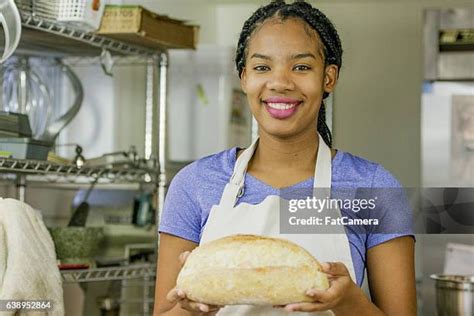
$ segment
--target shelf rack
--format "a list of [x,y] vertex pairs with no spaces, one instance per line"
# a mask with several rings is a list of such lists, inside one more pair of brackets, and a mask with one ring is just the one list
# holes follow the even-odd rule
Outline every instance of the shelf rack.
[[156,173],[153,169],[131,168],[118,168],[78,167],[74,165],[65,165],[53,163],[45,161],[4,158],[0,158],[0,172],[28,175],[39,175],[46,176],[47,182],[55,182],[62,178],[66,182],[89,182],[99,177],[100,183],[120,183],[124,182],[131,183],[154,182],[157,178]]
[[[98,184],[117,183],[121,182],[153,185],[153,189],[157,191],[157,205],[156,223],[159,224],[160,213],[163,207],[167,183],[167,105],[167,77],[169,56],[165,48],[161,49],[142,47],[92,33],[79,30],[75,28],[38,17],[34,12],[20,8],[22,24],[22,35],[16,54],[24,54],[39,57],[47,57],[69,59],[72,64],[81,65],[87,59],[86,63],[101,61],[101,55],[104,50],[110,51],[116,64],[146,64],[145,140],[145,158],[157,157],[158,163],[156,168],[92,168],[88,167],[78,168],[76,166],[56,164],[44,161],[40,161],[0,158],[0,177],[14,177],[16,181],[18,199],[24,201],[27,182],[32,180],[49,184],[65,182],[74,184],[90,182],[99,176]],[[143,307],[141,315],[151,315],[149,296],[150,292],[149,285],[154,285],[155,271],[155,264],[143,264],[120,267],[62,271],[62,278],[65,283],[119,280],[125,283],[131,280],[143,280]]]
[[45,54],[49,56],[54,55],[58,57],[71,56],[99,56],[104,48],[116,54],[125,56],[136,55],[144,57],[151,57],[159,53],[165,52],[162,50],[152,49],[138,46],[95,34],[90,32],[84,32],[74,28],[35,16],[34,12],[30,12],[26,10],[21,10],[21,16],[23,29],[22,36],[18,50],[26,53],[34,51],[36,54],[39,48]]
[[154,278],[156,271],[156,265],[149,263],[147,264],[135,264],[127,266],[113,267],[89,269],[67,270],[62,270],[61,273],[63,283],[73,283],[90,282],[109,281],[116,280]]
[[42,182],[41,176],[51,176],[46,182],[80,183],[84,184],[99,176],[99,183],[155,183],[157,187],[157,202],[159,211],[163,206],[167,183],[166,169],[167,109],[167,80],[168,54],[166,48],[159,49],[139,46],[92,33],[83,31],[65,24],[42,18],[36,15],[32,7],[20,7],[20,14],[22,22],[22,36],[16,53],[37,56],[64,58],[72,64],[80,64],[95,62],[100,62],[100,56],[104,49],[109,51],[113,54],[114,64],[135,64],[146,65],[146,88],[145,121],[145,158],[149,158],[153,155],[158,158],[158,168],[154,170],[132,169],[117,169],[83,168],[79,170],[71,166],[60,166],[48,163],[6,159],[0,158],[0,173],[9,173],[16,174],[19,200],[25,200],[25,187],[27,180]]
[[89,269],[67,270],[62,270],[61,273],[62,283],[73,283],[102,282],[105,281],[121,281],[122,291],[126,287],[130,286],[129,282],[139,282],[138,286],[142,289],[141,298],[127,299],[120,298],[119,303],[121,306],[133,304],[134,305],[142,306],[142,312],[138,315],[149,315],[152,311],[154,302],[152,289],[156,275],[156,264],[148,263],[142,264],[134,264],[126,266],[113,267]]

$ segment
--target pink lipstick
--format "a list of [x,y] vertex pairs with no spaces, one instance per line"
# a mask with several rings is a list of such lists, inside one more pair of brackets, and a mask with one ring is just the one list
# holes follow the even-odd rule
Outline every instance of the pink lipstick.
[[291,117],[295,113],[298,106],[301,102],[299,100],[287,97],[270,97],[263,100],[265,107],[267,111],[273,118],[280,119],[285,119]]

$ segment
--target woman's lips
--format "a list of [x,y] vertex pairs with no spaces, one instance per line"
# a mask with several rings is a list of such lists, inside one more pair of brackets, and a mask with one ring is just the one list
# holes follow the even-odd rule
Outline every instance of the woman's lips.
[[279,103],[273,102],[269,102],[265,101],[263,102],[267,111],[273,118],[280,119],[286,119],[290,117],[296,112],[297,108],[301,102],[300,101],[294,102],[277,102]]

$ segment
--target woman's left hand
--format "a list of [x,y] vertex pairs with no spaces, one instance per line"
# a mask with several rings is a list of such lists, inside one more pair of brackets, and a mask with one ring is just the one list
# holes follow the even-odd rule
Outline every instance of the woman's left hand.
[[360,289],[352,280],[348,270],[344,264],[340,262],[333,262],[329,263],[323,263],[322,268],[323,272],[327,273],[330,283],[330,287],[325,290],[310,289],[305,293],[312,298],[315,302],[295,303],[284,306],[285,310],[290,312],[294,311],[309,312],[325,311],[330,309],[336,312],[339,308],[343,310],[353,304],[356,304],[359,296],[358,294],[363,294]]

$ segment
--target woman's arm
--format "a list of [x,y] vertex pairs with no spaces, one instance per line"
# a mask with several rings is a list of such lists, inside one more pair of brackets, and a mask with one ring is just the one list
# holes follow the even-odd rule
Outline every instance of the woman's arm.
[[198,244],[181,238],[164,233],[160,233],[160,239],[156,279],[155,290],[155,294],[154,315],[187,316],[192,314],[182,309],[179,304],[168,302],[167,297],[168,293],[175,287],[178,274],[181,268],[179,257],[181,253],[192,250],[198,246]]
[[412,237],[406,236],[393,239],[371,248],[367,252],[367,270],[369,286],[372,300],[386,315],[404,315],[409,316],[417,314],[416,291],[414,261],[414,241]]

